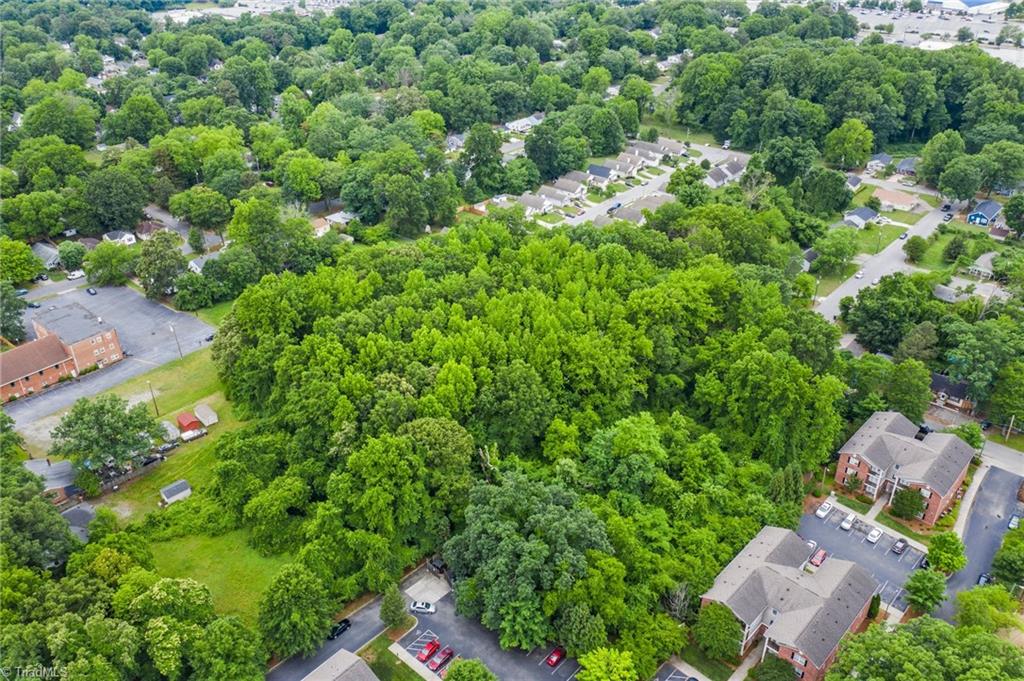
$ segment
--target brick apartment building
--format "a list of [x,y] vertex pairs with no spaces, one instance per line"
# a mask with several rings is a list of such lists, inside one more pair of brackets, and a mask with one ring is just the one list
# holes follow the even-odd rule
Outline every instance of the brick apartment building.
[[36,393],[59,382],[63,378],[75,377],[94,367],[101,368],[124,358],[116,329],[106,324],[77,302],[42,312],[31,321],[36,338],[0,355],[0,399],[4,402]]
[[774,655],[794,666],[795,677],[810,681],[821,681],[834,660],[841,640],[849,632],[857,630],[865,622],[872,597],[879,585],[868,571],[854,563],[829,557],[816,571],[804,571],[812,549],[791,530],[768,526],[762,529],[719,574],[712,588],[702,596],[701,607],[716,602],[729,608],[745,630],[738,654],[747,655],[763,638],[765,642],[761,655]]
[[859,490],[874,500],[886,495],[890,502],[895,492],[907,488],[918,490],[925,500],[925,507],[919,518],[929,526],[933,525],[956,500],[974,453],[973,449],[956,435],[942,433],[919,434],[919,427],[898,412],[887,411],[874,413],[841,448],[835,478],[836,482],[846,485],[852,476],[859,481]]

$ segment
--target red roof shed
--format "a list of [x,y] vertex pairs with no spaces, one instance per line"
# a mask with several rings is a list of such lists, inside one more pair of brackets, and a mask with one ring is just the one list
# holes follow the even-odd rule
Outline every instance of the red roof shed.
[[177,416],[177,422],[181,431],[184,432],[201,429],[202,425],[198,418],[192,412],[183,412]]

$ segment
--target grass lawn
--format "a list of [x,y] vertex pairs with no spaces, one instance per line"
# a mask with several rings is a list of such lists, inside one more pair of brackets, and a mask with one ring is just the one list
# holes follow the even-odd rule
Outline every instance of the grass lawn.
[[733,668],[721,661],[710,659],[693,643],[691,643],[680,651],[680,658],[690,664],[706,676],[713,681],[727,681],[733,672]]
[[1020,451],[1024,453],[1024,434],[1012,434],[1007,440],[1003,440],[1001,435],[992,439],[994,441]]
[[930,241],[929,246],[920,260],[917,265],[925,269],[936,270],[944,269],[950,267],[950,263],[945,262],[942,256],[944,250],[948,244],[953,239],[954,233],[948,233],[944,234],[938,234],[934,241]]
[[555,224],[559,223],[563,220],[563,216],[557,214],[551,213],[540,215],[537,219],[542,222],[549,224]]
[[260,597],[271,580],[284,565],[291,561],[291,556],[285,555],[270,557],[263,557],[247,544],[246,530],[237,530],[217,537],[191,536],[151,544],[156,570],[160,575],[175,578],[193,578],[209,587],[217,613],[237,615],[250,626],[255,625]]
[[882,211],[880,214],[894,221],[910,225],[916,224],[924,215],[924,213],[894,210],[896,211]]
[[904,232],[904,228],[893,225],[872,225],[858,231],[857,237],[858,241],[858,253],[875,254],[888,246],[892,241],[898,238],[900,234]]
[[386,636],[378,636],[358,653],[367,662],[376,676],[382,681],[421,681],[421,677],[402,662],[392,653],[388,649],[392,641]]
[[594,191],[592,190],[587,193],[587,200],[593,203],[598,203],[603,202],[604,198],[600,192]]
[[858,207],[864,206],[866,202],[871,196],[876,187],[874,185],[862,184],[856,191],[851,201],[851,206]]
[[898,532],[927,546],[930,541],[930,536],[916,532],[900,520],[892,516],[888,510],[882,510],[874,520],[879,524],[883,525]]
[[832,274],[822,277],[817,288],[817,296],[822,297],[826,296],[833,292],[840,284],[855,274],[858,269],[858,265],[854,263],[849,263],[840,274]]
[[642,127],[653,127],[657,129],[660,135],[683,142],[688,141],[701,144],[714,145],[718,143],[710,132],[694,127],[689,127],[676,124],[667,124],[657,121],[652,116],[645,116],[641,122]]
[[625,191],[628,187],[623,183],[611,183],[608,188],[609,191],[615,194]]
[[928,194],[918,193],[914,193],[915,197],[916,196],[933,208],[938,207],[940,202],[940,197],[934,195]]
[[652,176],[658,176],[664,173],[665,171],[664,169],[658,166],[650,166],[644,171],[648,174]]
[[837,490],[837,500],[843,505],[862,514],[866,514],[871,509],[871,505],[860,501],[852,497],[846,495],[845,491],[841,491]]
[[230,300],[218,303],[208,308],[198,310],[196,314],[204,322],[218,328],[226,314],[231,310],[234,300]]

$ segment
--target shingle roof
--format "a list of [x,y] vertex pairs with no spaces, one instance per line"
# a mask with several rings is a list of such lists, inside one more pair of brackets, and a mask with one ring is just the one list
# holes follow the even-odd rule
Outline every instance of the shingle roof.
[[1002,205],[996,201],[990,200],[985,200],[980,202],[971,213],[980,213],[990,220],[997,216],[1002,211]]
[[728,180],[728,176],[726,175],[725,171],[717,167],[711,169],[707,174],[707,178],[713,182],[716,186],[724,183]]
[[932,371],[930,387],[933,393],[944,393],[949,396],[956,399],[963,399],[967,397],[968,389],[968,385],[965,381],[954,382],[947,376]]
[[878,162],[887,165],[892,162],[892,157],[886,153],[882,152],[876,154],[871,157],[871,162]]
[[922,483],[944,496],[950,491],[960,474],[970,462],[974,453],[971,447],[957,436],[944,433],[930,433],[921,440],[916,439],[919,428],[899,412],[886,411],[873,414],[844,445],[840,451],[865,459],[876,467],[888,472],[899,466],[898,476],[903,479]]
[[42,326],[47,330],[58,335],[66,343],[73,343],[102,333],[111,331],[113,327],[103,322],[95,315],[78,302],[71,302],[65,305],[43,311],[34,317],[34,321]]
[[587,184],[590,176],[582,171],[574,170],[565,174],[562,179],[565,179],[583,184]]
[[859,176],[852,174],[848,174],[846,180],[847,185],[851,187],[857,187],[863,182]]
[[877,218],[879,214],[874,210],[866,206],[862,206],[851,210],[846,213],[846,217],[855,216],[866,222]]
[[763,616],[768,626],[766,635],[776,641],[796,648],[820,667],[835,648],[877,588],[877,582],[865,569],[854,563],[831,558],[812,574],[801,569],[811,550],[793,531],[767,526],[762,529],[719,574],[713,587],[704,596],[725,605],[747,625]]
[[0,384],[7,384],[30,375],[34,373],[59,364],[67,359],[69,355],[58,336],[48,335],[23,344],[3,353],[0,357]]
[[610,178],[612,171],[612,169],[602,165],[595,164],[591,164],[588,168],[587,172],[591,175],[603,178]]
[[557,179],[554,183],[554,187],[559,190],[564,192],[575,193],[584,188],[584,186],[581,182],[565,177]]
[[57,249],[47,244],[40,242],[36,242],[31,245],[31,249],[34,255],[47,264],[60,258]]
[[908,157],[901,160],[897,166],[897,171],[914,171],[916,167],[916,163],[918,159],[915,157]]
[[340,650],[301,680],[303,681],[380,681],[364,660],[353,653],[346,650]]
[[186,480],[182,479],[174,482],[160,489],[161,496],[166,500],[176,496],[191,489],[189,484]]

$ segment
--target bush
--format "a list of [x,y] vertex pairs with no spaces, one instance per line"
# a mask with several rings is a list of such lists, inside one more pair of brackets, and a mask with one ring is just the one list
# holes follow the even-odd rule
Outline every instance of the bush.
[[708,656],[717,659],[724,659],[733,657],[739,654],[743,633],[742,628],[730,609],[720,603],[712,603],[701,610],[693,627],[693,634],[696,643]]
[[393,583],[388,587],[383,595],[380,608],[380,616],[385,625],[390,628],[395,628],[400,626],[406,621],[405,604],[397,585]]
[[915,489],[908,488],[898,491],[894,496],[891,511],[894,516],[907,520],[913,519],[924,510],[925,502],[919,491]]
[[877,593],[872,596],[867,614],[868,619],[872,620],[876,618],[879,612],[880,608],[881,597],[879,593]]

